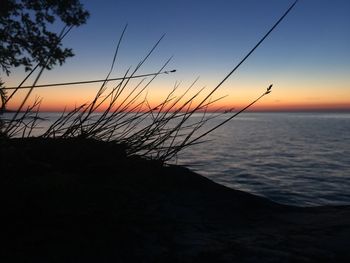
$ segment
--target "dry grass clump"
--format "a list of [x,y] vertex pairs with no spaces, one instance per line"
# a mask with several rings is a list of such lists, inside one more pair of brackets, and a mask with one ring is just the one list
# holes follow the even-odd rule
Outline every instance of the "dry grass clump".
[[[184,91],[178,94],[179,86],[178,82],[160,104],[151,107],[147,96],[149,87],[153,80],[161,74],[168,74],[174,72],[165,69],[171,59],[170,57],[157,72],[141,75],[138,72],[157,47],[164,36],[160,38],[133,70],[128,69],[121,78],[109,79],[115,65],[120,45],[127,27],[125,27],[117,44],[110,69],[92,101],[87,104],[81,105],[70,111],[64,111],[61,116],[50,125],[39,137],[44,138],[88,138],[116,143],[125,145],[127,155],[139,155],[165,162],[173,158],[182,150],[192,145],[202,142],[204,137],[229,121],[271,92],[271,85],[255,100],[242,109],[236,112],[229,111],[221,114],[225,114],[226,118],[214,127],[208,125],[210,120],[221,115],[216,113],[208,113],[208,108],[222,98],[214,96],[221,85],[227,80],[267,37],[291,10],[295,2],[260,40],[228,74],[212,89],[206,89],[194,90],[196,80]],[[40,99],[36,99],[31,106],[23,110],[25,104],[41,75],[45,67],[38,64],[18,87],[9,88],[5,90],[15,89],[9,97],[1,88],[2,107],[4,107],[19,89],[28,88],[28,92],[12,118],[8,120],[1,116],[0,129],[2,137],[10,138],[17,137],[30,137],[40,121]],[[37,68],[41,68],[32,86],[22,86],[24,82]],[[66,83],[60,83],[47,86],[62,85]],[[98,81],[84,81],[76,84]],[[130,80],[137,80],[136,84]],[[112,84],[111,88],[106,84]],[[192,118],[195,114],[196,118]]]

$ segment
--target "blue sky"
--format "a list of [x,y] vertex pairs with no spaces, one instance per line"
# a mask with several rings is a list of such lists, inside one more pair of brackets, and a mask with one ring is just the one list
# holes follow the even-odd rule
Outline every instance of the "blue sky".
[[[128,22],[128,28],[123,41],[117,66],[113,76],[122,75],[129,66],[134,66],[159,38],[163,33],[167,34],[159,47],[140,72],[156,71],[168,57],[174,56],[168,68],[177,69],[177,73],[160,80],[153,85],[156,93],[165,86],[171,86],[176,80],[181,81],[186,85],[200,75],[199,85],[213,86],[225,76],[255,44],[293,2],[289,0],[269,0],[165,1],[134,1],[84,0],[83,5],[90,11],[91,16],[86,25],[76,29],[65,40],[65,45],[73,48],[76,55],[63,66],[45,74],[41,82],[73,81],[86,79],[103,78],[108,71],[116,43],[124,25]],[[240,96],[246,101],[273,82],[276,89],[265,103],[284,103],[296,105],[309,102],[315,105],[326,103],[350,104],[350,0],[300,0],[294,9],[279,26],[222,88],[222,92],[229,95],[228,104],[233,103],[236,96]],[[24,75],[18,69],[11,80],[13,84]]]

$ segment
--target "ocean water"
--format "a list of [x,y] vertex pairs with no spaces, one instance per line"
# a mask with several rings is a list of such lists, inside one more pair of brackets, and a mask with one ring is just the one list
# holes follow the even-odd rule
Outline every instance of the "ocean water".
[[350,205],[350,113],[243,113],[236,118],[207,137],[210,141],[185,150],[178,158],[177,163],[188,167],[220,184],[269,198],[280,203],[302,206],[329,205]]
[[[186,166],[220,184],[269,198],[280,203],[302,206],[329,205],[350,205],[350,113],[243,113],[230,122],[216,130],[205,138],[206,142],[191,147],[180,153],[174,163]],[[44,130],[50,122],[59,117],[61,113],[41,113],[47,119],[38,124]],[[210,125],[214,125],[222,120],[225,116],[211,120]],[[34,131],[33,135],[39,134],[40,130]]]

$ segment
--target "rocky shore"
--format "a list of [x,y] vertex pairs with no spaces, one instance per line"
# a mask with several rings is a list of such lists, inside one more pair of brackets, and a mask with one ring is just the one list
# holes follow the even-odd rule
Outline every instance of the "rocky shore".
[[219,185],[185,168],[177,166],[162,166],[160,162],[134,157],[126,157],[124,146],[90,140],[68,139],[22,139],[0,140],[0,162],[1,166],[0,185],[1,207],[1,238],[3,243],[0,262],[227,262],[350,262],[350,206],[338,207],[295,207],[277,204],[266,199]]

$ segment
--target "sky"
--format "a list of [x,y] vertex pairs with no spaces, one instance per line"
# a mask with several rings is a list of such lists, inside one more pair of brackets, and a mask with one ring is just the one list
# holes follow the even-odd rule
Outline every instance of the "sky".
[[[86,0],[81,1],[91,15],[86,24],[73,30],[63,41],[64,45],[73,49],[75,54],[74,58],[69,58],[65,64],[50,71],[45,71],[38,84],[99,79],[104,78],[108,72],[118,40],[125,24],[129,25],[122,41],[116,65],[111,77],[121,77],[129,67],[135,67],[162,35],[165,35],[156,50],[139,71],[140,74],[158,71],[165,61],[172,56],[170,63],[166,66],[167,70],[177,69],[176,73],[158,76],[147,89],[150,102],[155,104],[166,97],[176,83],[180,83],[180,90],[185,89],[198,77],[194,90],[205,87],[205,91],[210,91],[224,78],[271,27],[294,1],[292,0],[218,0],[214,1],[180,0],[173,1],[163,0],[122,0],[118,1],[106,0],[95,1]],[[272,93],[262,99],[251,110],[261,111],[350,110],[350,0],[300,0],[292,11],[262,44],[230,78],[215,92],[215,97],[227,96],[215,104],[215,107],[224,109],[232,108],[239,109],[259,96],[270,84],[274,84]],[[59,111],[66,107],[70,108],[91,101],[99,86],[95,84],[49,88],[39,88],[34,90],[32,99],[38,96],[43,98],[41,109],[47,111]],[[24,70],[20,68],[13,71],[10,77],[2,77],[8,87],[18,85],[25,75]],[[23,97],[23,91],[9,105],[15,107]],[[28,85],[34,80],[30,79]]]

